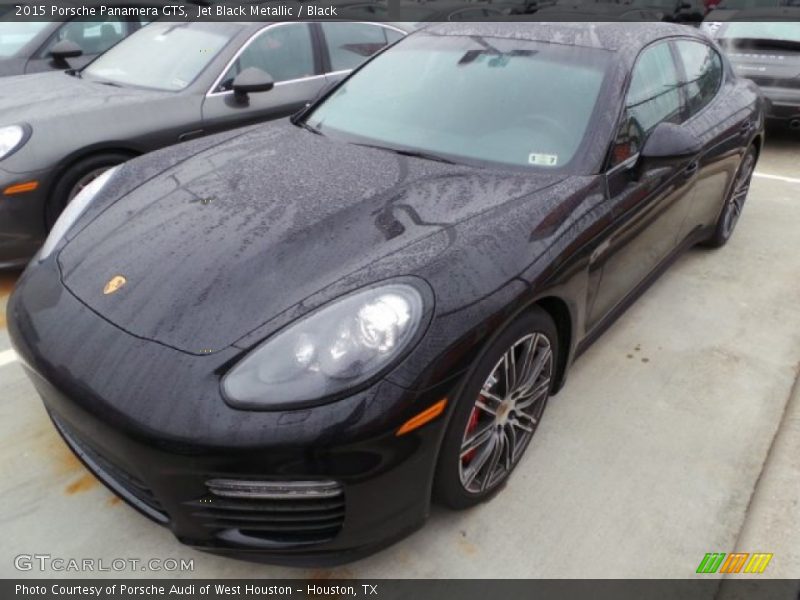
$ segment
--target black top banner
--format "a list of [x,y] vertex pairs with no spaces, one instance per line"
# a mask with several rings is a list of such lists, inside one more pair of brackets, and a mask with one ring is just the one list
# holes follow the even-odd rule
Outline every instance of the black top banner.
[[239,21],[340,20],[404,22],[473,21],[560,21],[593,22],[603,21],[646,22],[664,21],[700,26],[703,21],[714,23],[726,21],[800,21],[800,0],[375,0],[322,0],[311,2],[292,0],[129,0],[0,0],[0,21],[16,21],[20,22],[123,19],[146,21],[165,19],[176,21]]

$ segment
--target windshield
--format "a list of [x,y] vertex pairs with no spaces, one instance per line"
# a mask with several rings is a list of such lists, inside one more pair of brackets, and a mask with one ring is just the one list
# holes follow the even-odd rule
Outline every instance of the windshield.
[[718,35],[721,41],[737,39],[764,40],[776,40],[800,43],[800,23],[788,22],[732,22],[722,27]]
[[215,57],[242,28],[239,24],[227,23],[178,23],[155,22],[146,26],[112,48],[89,65],[82,73],[90,77],[117,84],[171,91],[179,91],[190,85]]
[[458,162],[508,165],[531,169],[552,169],[567,166],[580,148],[597,102],[610,54],[604,50],[503,38],[451,36],[417,34],[407,38],[365,66],[311,113],[306,124],[324,134],[344,137],[349,141],[432,154]]
[[[5,58],[13,56],[25,45],[50,24],[46,22],[22,22],[0,21],[0,56]],[[0,7],[1,10],[6,7]]]

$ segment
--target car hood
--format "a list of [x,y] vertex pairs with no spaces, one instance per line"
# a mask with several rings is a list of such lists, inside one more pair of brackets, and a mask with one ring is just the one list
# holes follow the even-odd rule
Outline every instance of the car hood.
[[[231,345],[246,334],[347,275],[428,236],[439,234],[458,235],[455,225],[509,201],[532,194],[565,179],[562,174],[489,171],[401,156],[387,151],[336,142],[282,121],[261,127],[203,151],[157,175],[105,207],[67,243],[58,257],[65,286],[98,314],[132,334],[193,354],[211,353]],[[108,293],[107,283],[120,276],[127,282],[114,293]],[[411,275],[399,265],[397,275]]]
[[[24,72],[25,60],[14,57],[7,58],[0,58],[0,77],[4,77],[18,75]],[[3,82],[5,85],[6,81]]]
[[122,104],[150,100],[156,95],[163,95],[169,93],[140,89],[116,87],[88,79],[71,76],[61,71],[4,77],[0,86],[0,114],[4,123],[19,122],[34,122],[43,118],[58,118],[81,112],[89,112]]

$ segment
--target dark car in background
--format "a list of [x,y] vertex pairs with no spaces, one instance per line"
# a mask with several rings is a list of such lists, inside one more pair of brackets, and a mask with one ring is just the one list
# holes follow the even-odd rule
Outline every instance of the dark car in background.
[[703,19],[705,10],[701,0],[558,0],[555,5],[538,10],[535,14],[537,20],[581,21],[585,22],[614,21],[634,21],[645,22],[660,21],[693,24],[699,24]]
[[62,214],[36,261],[23,273],[8,304],[9,333],[22,362],[62,436],[85,464],[119,496],[186,542],[208,551],[278,562],[341,563],[375,551],[421,526],[433,500],[461,510],[493,498],[520,463],[543,417],[548,397],[562,386],[571,362],[678,256],[694,244],[725,245],[740,218],[763,139],[762,99],[754,83],[737,77],[711,40],[690,27],[668,24],[448,23],[412,34],[378,55],[293,118],[222,134],[140,156],[93,181]]
[[201,22],[172,23],[158,20],[135,33],[82,69],[5,78],[0,89],[0,266],[23,265],[35,253],[60,212],[81,189],[109,168],[132,157],[162,147],[220,131],[290,115],[381,48],[404,36],[405,30],[389,24],[334,22],[317,23],[295,22],[267,23]]
[[742,14],[743,21],[736,20],[721,23],[714,33],[717,41],[726,53],[737,74],[753,81],[761,88],[766,100],[766,116],[768,120],[786,125],[792,129],[800,131],[800,22],[770,22],[750,21],[746,14]]
[[720,0],[719,2],[708,4],[708,11],[703,23],[703,27],[706,32],[713,35],[722,22],[733,20],[742,21],[800,21],[800,0]]
[[[28,21],[17,18],[15,4],[0,5],[0,77],[52,70],[63,70],[70,67],[82,67],[123,39],[132,34],[151,20],[143,17],[109,17],[104,20],[70,20],[63,22]],[[130,2],[119,5],[127,7],[145,7],[153,4]]]
[[533,19],[542,21],[593,22],[603,22],[628,21],[632,22],[655,21],[663,21],[662,14],[654,9],[607,2],[600,3],[577,0],[562,0],[554,5],[545,7],[538,10],[532,15]]

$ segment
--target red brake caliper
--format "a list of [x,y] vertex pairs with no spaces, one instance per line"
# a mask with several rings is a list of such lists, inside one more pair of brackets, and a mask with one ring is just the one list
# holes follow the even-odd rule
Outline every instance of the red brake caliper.
[[[470,415],[466,430],[466,434],[472,433],[476,429],[478,425],[479,413],[477,407],[473,407],[472,411]],[[462,457],[462,464],[468,464],[474,456],[476,452],[476,449],[472,449]],[[480,394],[478,398],[481,398]]]

